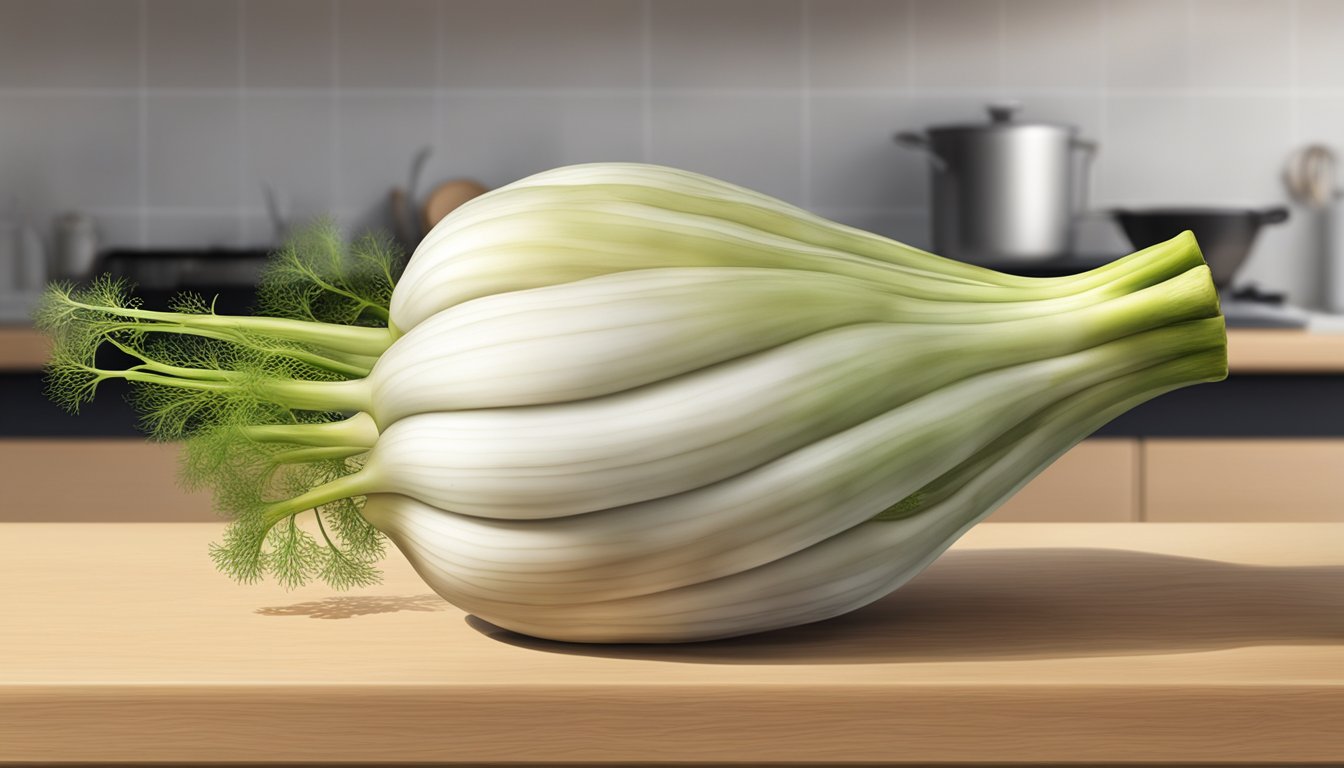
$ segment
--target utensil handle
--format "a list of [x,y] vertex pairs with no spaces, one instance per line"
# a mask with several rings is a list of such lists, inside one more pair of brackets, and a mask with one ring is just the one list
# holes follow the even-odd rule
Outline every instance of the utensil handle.
[[1289,217],[1289,210],[1285,207],[1280,206],[1264,210],[1258,213],[1258,220],[1261,225],[1274,224],[1281,223],[1287,221]]
[[934,166],[940,171],[946,170],[947,166],[944,160],[933,151],[929,138],[924,134],[911,131],[902,131],[897,133],[892,137],[898,145],[927,154]]

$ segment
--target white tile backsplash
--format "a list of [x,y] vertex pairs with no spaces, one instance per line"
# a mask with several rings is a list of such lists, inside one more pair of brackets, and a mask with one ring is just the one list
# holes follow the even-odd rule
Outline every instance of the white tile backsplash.
[[1015,86],[1036,87],[1095,87],[1103,82],[1103,58],[1095,54],[1102,49],[1103,33],[1101,0],[1012,0],[1010,13],[1005,13],[1003,41],[1004,53],[1004,82]]
[[0,0],[0,87],[134,87],[139,83],[141,45],[140,6],[137,0]]
[[[94,216],[96,237],[100,247],[109,249],[118,248],[139,248],[144,245],[141,235],[141,216],[135,212],[129,211],[125,213],[101,213]],[[48,248],[54,247],[54,232],[49,230],[46,234]]]
[[[385,207],[390,189],[407,185],[413,158],[422,147],[435,145],[435,100],[432,93],[412,94],[382,92],[342,93],[336,105],[335,208],[343,210],[368,210],[375,206]],[[427,178],[433,178],[444,157],[441,150],[431,160],[425,171]]]
[[897,88],[909,83],[912,38],[909,0],[808,0],[805,10],[808,33],[808,84],[813,87],[830,88]]
[[1291,26],[1294,4],[1290,2],[1268,2],[1264,0],[1192,0],[1192,33],[1188,41],[1192,60],[1191,81],[1194,86],[1220,88],[1259,88],[1288,86],[1291,81]]
[[216,94],[150,94],[146,106],[146,145],[154,148],[146,158],[146,204],[157,207],[236,207],[241,204],[242,128],[240,97],[235,93],[225,92]]
[[[51,213],[66,209],[135,208],[138,204],[138,164],[139,106],[134,95],[46,92],[35,94],[0,93],[0,207],[2,211],[14,200],[33,210]],[[41,228],[46,228],[49,222],[41,222]]]
[[[422,184],[472,176],[493,187],[554,165],[599,160],[643,160],[687,167],[751,186],[858,226],[927,246],[927,163],[890,140],[896,130],[983,120],[986,102],[1012,98],[1023,103],[1022,119],[1067,122],[1099,144],[1092,203],[1079,240],[1083,249],[1109,253],[1126,247],[1105,209],[1166,203],[1272,205],[1286,200],[1279,173],[1289,151],[1313,140],[1344,150],[1344,0],[394,0],[50,0],[0,0],[0,202],[18,196],[46,230],[58,210],[79,207],[110,223],[117,244],[266,244],[272,239],[260,188],[274,183],[296,219],[334,212],[347,228],[387,224],[387,189],[405,183],[412,156],[423,145],[435,148]],[[1244,272],[1264,287],[1310,302],[1316,280],[1310,222],[1300,216],[1263,236]]]
[[341,86],[359,88],[396,87],[433,87],[437,81],[438,53],[438,3],[434,0],[338,0],[337,15],[338,82]]
[[1194,175],[1197,148],[1194,104],[1187,95],[1113,95],[1106,101],[1107,127],[1097,160],[1096,192],[1099,204],[1132,207],[1151,205],[1189,205],[1198,201],[1199,181]]
[[925,88],[997,87],[1004,84],[1005,28],[1005,0],[914,0],[911,17],[912,64],[911,81],[914,86]]
[[1344,93],[1336,95],[1309,97],[1301,99],[1298,104],[1298,129],[1297,136],[1300,144],[1323,144],[1330,148],[1344,163]]
[[442,131],[436,144],[442,156],[441,168],[444,178],[470,177],[494,189],[524,176],[561,165],[603,161],[642,161],[643,101],[637,94],[574,94],[494,93],[490,94],[452,94],[442,97],[439,104]]
[[702,88],[800,87],[802,80],[802,34],[803,0],[649,0],[652,14],[650,52],[652,85],[658,86]]
[[243,21],[244,80],[248,87],[325,87],[333,84],[335,69],[335,0],[245,0],[242,7]]
[[1336,88],[1344,87],[1344,47],[1341,43],[1341,37],[1344,33],[1344,0],[1298,0],[1295,18],[1297,23],[1293,31],[1296,42],[1293,53],[1296,58],[1297,81],[1301,86]]
[[802,100],[800,96],[741,93],[668,93],[654,95],[652,107],[653,126],[650,158],[653,162],[710,174],[796,204],[803,204],[802,151]]
[[268,184],[275,190],[278,201],[289,215],[309,216],[330,211],[333,205],[335,148],[335,132],[332,118],[337,96],[330,93],[282,93],[262,91],[248,94],[243,109],[243,140],[245,172],[242,193],[244,208],[259,209],[265,206],[263,187]]
[[[1190,85],[1192,64],[1191,41],[1193,36],[1189,0],[1105,0],[1102,7],[1104,44],[1101,60],[1105,73],[1105,83],[1113,88],[1163,89],[1180,89]],[[1069,66],[1070,62],[1060,62],[1060,66]]]
[[1199,150],[1190,154],[1196,199],[1211,204],[1261,207],[1280,203],[1286,194],[1281,175],[1293,137],[1291,100],[1286,94],[1273,96],[1199,96],[1191,99],[1194,122],[1194,141]]
[[185,88],[237,87],[241,85],[241,0],[147,0],[145,7],[146,19],[146,82],[150,87]]
[[644,83],[644,3],[625,0],[496,0],[487,3],[476,0],[447,0],[442,12],[442,67],[439,84],[457,88],[638,87]]
[[923,208],[927,206],[929,162],[924,153],[896,145],[893,136],[898,131],[922,126],[923,116],[919,115],[915,101],[909,98],[878,95],[821,94],[813,96],[810,103],[811,125],[809,153],[811,160],[811,192],[809,203],[814,209],[865,211]]

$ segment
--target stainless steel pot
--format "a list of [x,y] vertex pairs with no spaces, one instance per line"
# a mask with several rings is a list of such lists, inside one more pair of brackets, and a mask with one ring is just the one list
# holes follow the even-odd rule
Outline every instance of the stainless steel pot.
[[1086,188],[1097,143],[1079,138],[1073,126],[1015,121],[1018,105],[990,105],[990,123],[934,126],[923,132],[900,132],[895,137],[898,144],[927,152],[931,161],[933,250],[941,255],[972,262],[1033,261],[1068,255],[1073,249],[1075,215],[1086,207]]

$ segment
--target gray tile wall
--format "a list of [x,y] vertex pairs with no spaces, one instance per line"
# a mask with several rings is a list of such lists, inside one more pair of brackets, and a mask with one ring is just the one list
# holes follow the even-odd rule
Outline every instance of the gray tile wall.
[[[893,130],[977,117],[984,101],[1015,97],[1033,118],[1071,121],[1103,145],[1094,176],[1094,206],[1176,203],[1267,205],[1285,200],[1279,173],[1288,151],[1311,140],[1344,147],[1344,0],[391,0],[0,0],[0,212],[20,211],[44,227],[62,209],[94,213],[108,242],[123,245],[257,245],[272,242],[261,187],[273,184],[297,218],[333,212],[351,229],[385,222],[385,193],[405,181],[412,155],[424,144],[435,147],[426,182],[468,175],[494,186],[555,165],[596,160],[641,160],[689,167],[761,189],[831,217],[927,246],[926,167],[890,142]],[[1312,304],[1318,279],[1310,226],[1299,220],[1265,232],[1243,276]],[[1085,221],[1084,246],[1119,251],[1124,241],[1106,217],[1098,214]]]

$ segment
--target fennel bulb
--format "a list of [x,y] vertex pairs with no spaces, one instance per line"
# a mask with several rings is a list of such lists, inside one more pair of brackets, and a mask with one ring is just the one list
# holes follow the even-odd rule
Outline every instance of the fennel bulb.
[[[270,573],[289,586],[320,577],[338,588],[375,583],[385,537],[395,543],[429,585],[451,602],[501,626],[546,638],[592,642],[665,642],[725,637],[818,620],[860,607],[901,585],[1068,448],[1123,411],[1165,391],[1226,376],[1226,338],[1209,272],[1190,233],[1081,275],[1045,279],[1015,277],[952,261],[816,217],[779,201],[698,174],[639,164],[594,164],[541,173],[474,199],[446,218],[422,241],[399,276],[397,256],[384,241],[366,238],[347,250],[330,226],[306,233],[277,254],[261,285],[258,316],[219,317],[201,297],[184,297],[168,312],[145,310],[117,280],[50,287],[37,320],[55,339],[49,378],[51,396],[75,411],[107,378],[131,381],[151,436],[187,440],[186,481],[214,489],[220,511],[234,520],[212,554],[221,569],[246,582]],[[294,524],[310,510],[318,520],[318,538]],[[101,349],[122,355],[118,366],[94,360]]]

